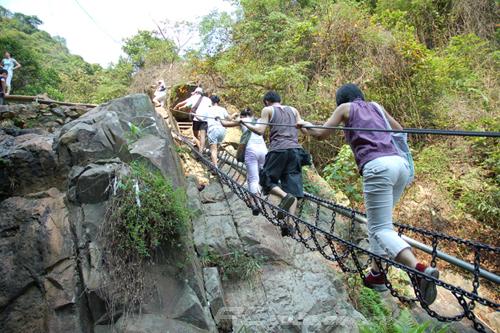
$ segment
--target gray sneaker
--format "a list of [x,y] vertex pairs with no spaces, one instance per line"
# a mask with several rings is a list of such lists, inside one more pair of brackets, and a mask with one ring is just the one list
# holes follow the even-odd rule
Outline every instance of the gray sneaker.
[[[420,278],[416,278],[419,282],[419,289],[423,299],[427,304],[427,305],[431,305],[435,300],[437,296],[437,290],[435,282],[431,281],[427,281],[426,279]],[[439,272],[437,268],[431,267],[426,267],[422,270],[419,266],[418,270],[427,275],[431,276],[436,279],[439,279]]]

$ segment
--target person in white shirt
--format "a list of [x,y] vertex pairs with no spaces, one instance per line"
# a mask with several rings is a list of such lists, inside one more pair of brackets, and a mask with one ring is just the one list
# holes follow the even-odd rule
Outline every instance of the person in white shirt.
[[156,107],[163,107],[165,99],[166,99],[166,93],[167,93],[165,84],[163,80],[159,80],[154,94],[153,103],[154,103]]
[[219,107],[220,98],[213,94],[210,98],[212,105],[210,108],[203,110],[203,112],[198,113],[198,116],[207,122],[208,127],[207,134],[210,147],[211,160],[216,167],[217,165],[217,157],[218,145],[222,143],[224,139],[226,133],[226,129],[221,125],[221,120],[227,119],[229,115],[226,109],[220,106]]
[[[259,184],[259,173],[263,166],[265,161],[265,157],[268,151],[263,136],[252,131],[246,145],[244,156],[244,161],[247,172],[247,182],[249,191],[254,194],[259,195],[261,194],[261,188]],[[245,126],[240,124],[239,119],[248,123],[256,122],[257,120],[253,115],[253,111],[249,108],[245,108],[240,114],[236,114],[231,117],[235,120],[229,121],[221,121],[222,125],[226,127],[233,127],[240,126],[243,133],[250,130]],[[259,210],[255,203],[252,212],[255,216],[259,214]]]
[[201,87],[197,87],[193,93],[191,94],[192,96],[185,100],[180,102],[174,106],[174,110],[184,108],[190,108],[192,114],[194,114],[192,127],[193,131],[195,144],[198,146],[200,152],[202,153],[205,146],[207,126],[207,122],[202,120],[198,116],[198,114],[205,113],[207,109],[211,107],[212,103],[208,97],[203,96],[203,90]]
[[8,74],[6,82],[7,86],[7,91],[5,94],[7,97],[10,93],[11,89],[11,82],[13,77],[13,73],[15,69],[16,70],[21,67],[21,64],[13,58],[12,58],[10,53],[6,51],[4,55],[5,56],[0,63],[0,67],[1,67],[6,70],[7,70]]

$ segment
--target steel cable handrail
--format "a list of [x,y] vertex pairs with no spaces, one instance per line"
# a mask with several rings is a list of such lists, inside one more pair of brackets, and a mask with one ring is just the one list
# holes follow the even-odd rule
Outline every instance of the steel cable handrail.
[[[338,126],[326,126],[314,124],[312,125],[304,125],[303,128],[310,128],[327,129],[347,131],[361,131],[378,132],[401,133],[420,135],[431,135],[452,136],[475,137],[479,137],[500,138],[500,132],[488,131],[477,131],[455,130],[429,129],[409,128],[405,128],[401,130],[376,128],[362,128]],[[294,125],[264,122],[256,122],[242,122],[252,125],[260,125],[284,127],[297,127]],[[199,115],[198,118],[219,120],[219,117],[214,117],[202,115]],[[193,113],[172,109],[171,111],[193,116]]]

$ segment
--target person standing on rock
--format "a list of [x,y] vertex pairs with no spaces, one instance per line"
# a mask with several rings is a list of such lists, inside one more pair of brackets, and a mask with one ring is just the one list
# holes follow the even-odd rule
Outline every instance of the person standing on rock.
[[21,67],[21,64],[18,62],[13,58],[12,58],[10,53],[6,51],[2,60],[1,65],[3,69],[7,70],[8,74],[7,81],[6,79],[7,89],[6,96],[10,94],[11,88],[11,83],[13,76],[13,71]]
[[210,98],[212,105],[210,108],[206,108],[197,114],[199,118],[207,122],[207,135],[210,147],[210,153],[212,162],[216,167],[218,164],[218,160],[217,155],[218,151],[218,147],[223,141],[225,137],[226,131],[225,127],[222,126],[221,121],[229,118],[229,115],[226,109],[220,106],[219,107],[220,99],[217,95],[212,95]]
[[[262,135],[252,132],[247,127],[234,120],[230,121],[226,121],[222,120],[221,122],[224,127],[231,127],[240,126],[243,133],[250,131],[250,135],[247,142],[244,155],[244,162],[246,167],[248,188],[250,192],[256,195],[260,195],[261,191],[259,183],[259,173],[262,169],[265,161],[265,157],[268,151],[266,144]],[[258,120],[253,116],[253,112],[250,108],[246,108],[239,114],[239,118],[244,122],[250,123],[254,123]],[[253,215],[258,215],[259,211],[255,204],[252,210]]]
[[[368,222],[368,234],[371,251],[375,254],[381,256],[387,256],[396,261],[435,278],[439,278],[439,272],[436,268],[430,267],[418,262],[409,244],[398,235],[393,226],[392,215],[394,206],[398,201],[409,181],[410,171],[408,161],[400,155],[393,142],[391,133],[385,132],[355,131],[345,131],[345,136],[354,154],[359,171],[363,178],[363,186],[364,198]],[[324,123],[323,127],[335,127],[342,123],[347,127],[361,128],[387,129],[383,114],[389,123],[392,129],[403,130],[402,126],[378,104],[366,102],[362,91],[355,84],[346,84],[337,90],[336,95],[337,107],[328,120]],[[364,284],[368,287],[380,291],[388,290],[385,285],[386,277],[381,272],[374,260],[371,270],[364,280]],[[432,304],[436,298],[437,292],[435,282],[419,279],[419,288],[423,298],[428,305]],[[296,125],[305,129],[309,135],[322,139],[326,138],[335,131],[331,128],[307,128],[311,123],[302,121]]]
[[3,69],[0,69],[0,105],[4,105],[4,100],[7,90],[7,82],[6,84],[8,74],[7,70]]
[[208,126],[207,122],[200,119],[197,116],[198,113],[205,113],[207,109],[211,107],[212,103],[210,99],[203,95],[203,90],[201,87],[197,87],[193,93],[191,94],[192,96],[185,100],[180,102],[174,106],[174,110],[179,109],[186,108],[190,108],[191,112],[194,116],[193,117],[192,128],[195,142],[198,147],[200,152],[203,153],[203,149],[205,148],[206,134]]
[[[265,106],[261,113],[261,117],[255,125],[250,122],[240,120],[243,125],[253,132],[263,136],[269,124],[270,128],[270,136],[269,151],[265,158],[264,164],[260,174],[260,183],[264,194],[273,194],[277,196],[281,199],[279,207],[292,214],[295,214],[298,199],[303,198],[303,194],[302,166],[311,164],[310,155],[306,153],[298,141],[298,129],[294,126],[302,120],[298,111],[294,107],[281,105],[281,97],[276,91],[269,91],[264,96],[263,101]],[[282,228],[282,236],[292,236],[295,230],[286,223]],[[278,218],[283,219],[285,215],[279,212]],[[289,125],[287,126],[277,126],[279,125]]]
[[153,102],[156,107],[163,107],[164,102],[166,97],[166,88],[165,84],[163,80],[159,80],[155,91],[154,94]]

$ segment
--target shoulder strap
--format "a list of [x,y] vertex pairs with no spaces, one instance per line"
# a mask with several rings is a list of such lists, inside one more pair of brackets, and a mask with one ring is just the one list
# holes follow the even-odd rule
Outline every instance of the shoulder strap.
[[203,98],[203,96],[200,96],[200,97],[195,105],[191,108],[191,112],[195,113],[201,102]]
[[389,123],[388,120],[385,115],[384,109],[382,106],[375,102],[371,102],[371,104],[375,106],[376,109],[382,117],[385,123],[387,129],[391,130],[392,128]]

